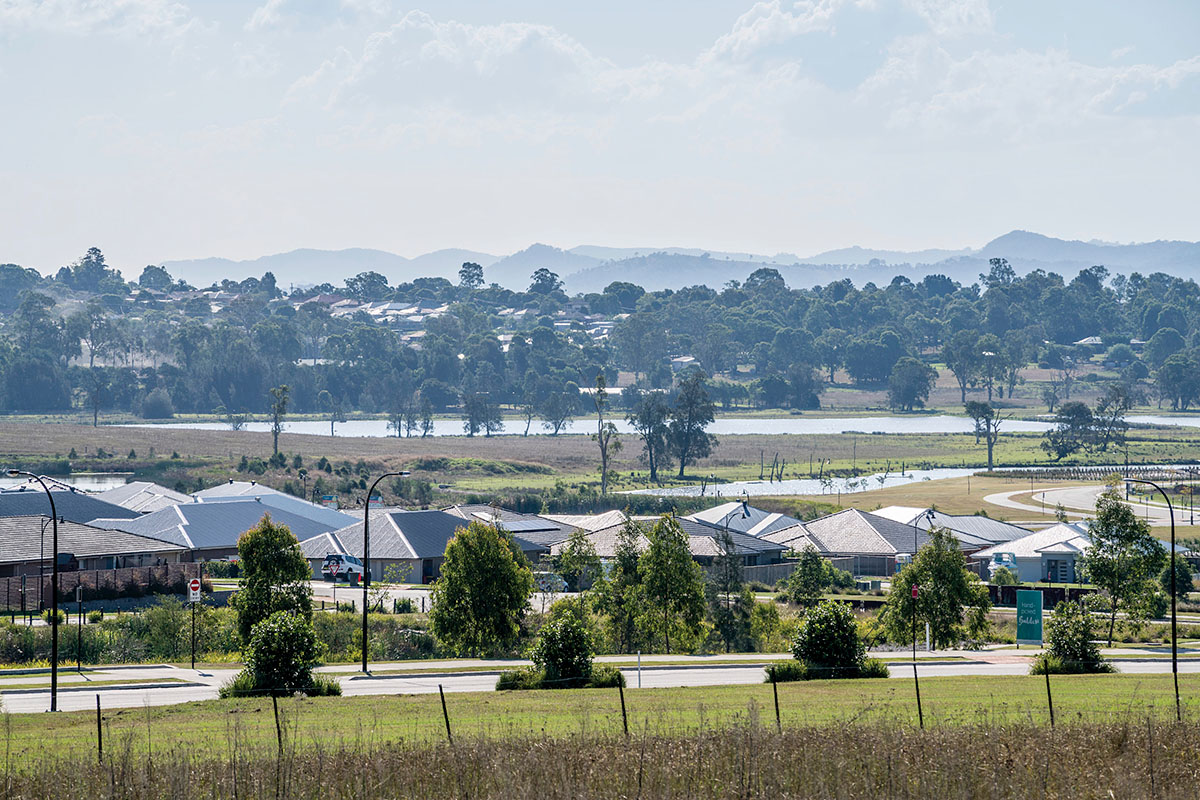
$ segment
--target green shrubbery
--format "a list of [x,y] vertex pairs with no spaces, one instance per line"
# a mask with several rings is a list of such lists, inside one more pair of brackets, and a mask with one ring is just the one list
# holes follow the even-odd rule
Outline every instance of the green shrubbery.
[[865,645],[859,636],[858,625],[848,605],[832,600],[824,600],[807,612],[793,643],[792,651],[795,659],[804,666],[803,679],[874,677],[886,677],[888,673],[886,665],[874,659],[867,659]]
[[1115,668],[1100,655],[1098,644],[1093,641],[1094,629],[1092,616],[1078,602],[1064,601],[1058,604],[1046,623],[1047,650],[1035,659],[1031,669],[1032,674],[1060,674],[1113,672]]
[[222,697],[274,694],[278,696],[300,692],[311,695],[320,694],[340,694],[340,685],[333,679],[315,680],[312,670],[319,662],[323,648],[317,640],[311,624],[297,612],[277,611],[254,625],[245,660],[246,668],[220,691]]

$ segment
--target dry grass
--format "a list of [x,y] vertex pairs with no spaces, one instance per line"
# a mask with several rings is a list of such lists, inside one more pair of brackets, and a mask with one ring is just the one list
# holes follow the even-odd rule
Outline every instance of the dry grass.
[[1139,717],[1111,723],[1060,726],[1056,731],[1028,723],[999,726],[985,724],[920,731],[910,726],[838,724],[816,727],[788,727],[778,733],[765,710],[751,703],[731,725],[668,736],[637,727],[630,736],[584,731],[562,735],[524,734],[501,738],[460,737],[453,743],[419,743],[403,739],[384,739],[365,729],[350,739],[309,739],[284,720],[278,744],[247,746],[236,724],[224,732],[221,754],[195,755],[181,748],[165,748],[146,758],[127,738],[113,740],[103,762],[92,753],[44,753],[35,761],[4,773],[5,796],[57,798],[232,797],[341,798],[345,797],[512,798],[796,798],[870,800],[897,798],[1179,798],[1194,798],[1200,751],[1200,726],[1166,724]]

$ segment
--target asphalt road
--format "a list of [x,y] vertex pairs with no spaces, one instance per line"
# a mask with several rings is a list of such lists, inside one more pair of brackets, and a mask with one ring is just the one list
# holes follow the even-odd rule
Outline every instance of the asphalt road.
[[[59,708],[65,710],[95,709],[95,695],[100,694],[102,708],[132,707],[179,704],[216,698],[219,685],[233,677],[235,670],[200,672],[169,667],[134,670],[117,668],[90,673],[97,680],[112,680],[127,676],[134,687],[138,678],[173,677],[193,682],[188,685],[132,688],[98,687],[94,690],[75,691],[76,683],[66,692],[60,685]],[[415,694],[436,693],[440,684],[446,692],[476,692],[494,690],[496,672],[488,671],[470,673],[402,674],[359,677],[343,673],[342,681],[344,696]],[[757,684],[764,680],[765,673],[758,664],[664,666],[650,669],[652,662],[646,658],[641,675],[641,688],[690,687]],[[982,677],[1028,675],[1028,660],[1006,653],[987,662],[974,660],[974,654],[967,654],[960,662],[918,663],[920,677],[971,675]],[[49,691],[5,692],[3,698],[4,709],[9,712],[26,713],[49,710]],[[1134,674],[1165,673],[1170,671],[1169,660],[1141,661],[1122,660],[1116,663],[1121,672]],[[902,680],[912,678],[912,668],[899,655],[890,660],[892,679]],[[1200,660],[1180,661],[1180,673],[1200,673]],[[637,668],[622,668],[631,691],[638,687]],[[500,662],[510,668],[514,662]]]
[[[1007,508],[1034,513],[1053,513],[1058,504],[1062,506],[1072,520],[1093,516],[1097,499],[1106,487],[1093,485],[1050,489],[1035,492],[1026,499],[1014,499],[1019,495],[1028,494],[1028,490],[1020,490],[997,493],[985,496],[985,502]],[[1171,523],[1168,511],[1164,505],[1153,503],[1130,502],[1140,518],[1145,519],[1153,526],[1167,526]],[[1187,509],[1176,508],[1176,524],[1186,524],[1188,519]]]

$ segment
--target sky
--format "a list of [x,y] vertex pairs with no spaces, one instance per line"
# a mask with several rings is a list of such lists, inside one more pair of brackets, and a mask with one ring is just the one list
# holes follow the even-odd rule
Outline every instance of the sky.
[[410,256],[451,246],[503,255],[538,241],[556,246],[688,247],[803,256],[850,245],[895,249],[977,247],[1014,228],[1085,241],[1197,240],[1197,190],[1200,156],[1200,2],[1092,0],[762,0],[608,0],[604,2],[441,0],[414,5],[378,0],[0,0],[0,260],[53,271],[97,245],[127,275],[152,262],[213,256],[242,259],[299,248],[370,247]]

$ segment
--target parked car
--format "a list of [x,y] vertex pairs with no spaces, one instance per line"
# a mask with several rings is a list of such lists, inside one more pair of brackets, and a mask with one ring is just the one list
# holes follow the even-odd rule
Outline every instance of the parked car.
[[545,593],[557,593],[566,591],[568,584],[562,577],[552,572],[539,571],[533,573],[534,586],[537,591]]
[[322,575],[325,580],[335,582],[339,580],[344,580],[352,583],[362,581],[364,574],[364,568],[361,560],[350,555],[330,554],[326,558],[322,566]]

